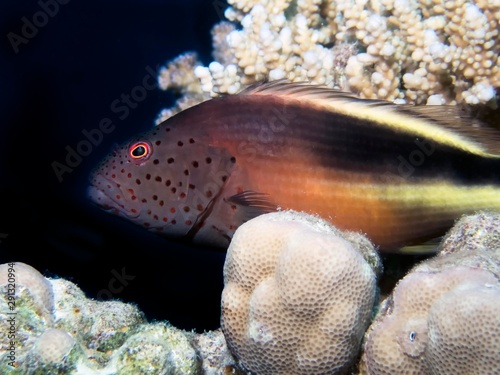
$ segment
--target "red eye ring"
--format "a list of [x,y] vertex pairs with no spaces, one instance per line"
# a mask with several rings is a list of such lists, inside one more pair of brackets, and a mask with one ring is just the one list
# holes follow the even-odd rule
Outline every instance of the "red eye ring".
[[129,149],[129,155],[132,159],[136,161],[143,160],[149,157],[151,153],[151,148],[149,144],[145,142],[137,142],[133,144],[132,144]]

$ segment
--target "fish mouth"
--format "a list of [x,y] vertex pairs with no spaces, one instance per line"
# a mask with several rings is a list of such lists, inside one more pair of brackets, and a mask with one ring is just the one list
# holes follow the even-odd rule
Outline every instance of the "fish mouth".
[[140,214],[140,208],[130,207],[126,207],[124,203],[130,206],[130,202],[125,198],[126,196],[120,188],[119,184],[110,180],[99,174],[93,176],[91,185],[87,189],[87,197],[95,204],[105,211],[109,212],[122,217],[130,219],[131,218],[137,218]]

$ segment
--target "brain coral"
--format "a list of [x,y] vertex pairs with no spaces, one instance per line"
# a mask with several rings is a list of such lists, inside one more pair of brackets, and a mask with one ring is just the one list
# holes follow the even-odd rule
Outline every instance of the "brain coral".
[[462,288],[446,294],[435,303],[429,312],[428,327],[429,343],[427,351],[428,359],[432,373],[441,374],[500,374],[500,347],[498,343],[500,339],[500,284],[495,285],[477,286]]
[[468,374],[500,374],[500,346],[498,338],[500,337],[500,286],[498,270],[493,252],[473,251],[458,251],[449,254],[435,257],[418,265],[398,283],[391,296],[382,303],[382,308],[367,332],[364,347],[362,367],[365,374]]
[[362,255],[358,247],[364,247],[363,255],[367,253],[366,240],[359,236],[345,235],[325,222],[309,215],[288,211],[282,211],[263,215],[249,221],[237,230],[229,247],[224,268],[224,288],[222,298],[222,310],[221,325],[229,347],[245,369],[261,375],[270,374],[342,374],[349,370],[357,356],[364,332],[370,321],[376,293],[376,274],[365,258],[373,259],[373,246],[371,256]]

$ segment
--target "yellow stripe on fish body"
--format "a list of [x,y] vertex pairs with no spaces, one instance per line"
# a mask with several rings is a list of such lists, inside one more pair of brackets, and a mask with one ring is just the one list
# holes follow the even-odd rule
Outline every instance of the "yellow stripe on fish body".
[[[337,219],[341,222],[349,222],[348,228],[357,225],[371,233],[371,239],[377,243],[383,243],[385,250],[396,250],[408,243],[408,238],[414,238],[411,243],[419,243],[435,236],[439,236],[451,226],[455,219],[466,213],[473,213],[479,210],[500,210],[500,196],[498,187],[490,185],[478,187],[457,186],[446,182],[432,182],[413,185],[394,186],[369,184],[365,185],[350,185],[340,187],[334,183],[330,188],[334,191],[348,191],[350,196],[354,195],[361,206],[366,208],[365,215],[356,215],[346,219],[336,217],[332,218],[333,223]],[[370,202],[381,202],[377,205]],[[341,196],[334,199],[342,199]]]
[[[250,173],[255,188],[268,194],[271,200],[281,207],[316,214],[330,221],[343,230],[359,230],[367,235],[375,243],[381,246],[383,251],[396,251],[401,247],[411,244],[422,242],[441,235],[453,225],[455,219],[464,214],[473,213],[479,210],[500,210],[500,192],[498,186],[493,185],[475,186],[461,186],[441,180],[394,184],[387,181],[380,183],[364,176],[346,176],[342,174],[333,175],[325,170],[324,178],[317,170],[312,174],[305,175],[304,171],[293,170],[288,177],[278,177],[270,171],[267,178],[262,174]],[[289,185],[297,187],[290,189]]]

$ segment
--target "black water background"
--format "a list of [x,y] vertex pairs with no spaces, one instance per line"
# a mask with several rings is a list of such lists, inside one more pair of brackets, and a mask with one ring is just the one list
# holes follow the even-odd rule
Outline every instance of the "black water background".
[[[92,206],[85,196],[89,172],[116,142],[120,142],[137,132],[150,128],[160,110],[173,104],[174,95],[157,89],[148,91],[146,98],[123,119],[111,109],[111,103],[141,84],[149,66],[152,70],[185,51],[197,51],[205,65],[212,61],[210,28],[220,20],[221,3],[204,0],[154,1],[122,0],[69,0],[59,8],[27,43],[19,44],[17,54],[8,38],[28,36],[22,26],[43,9],[38,1],[7,1],[0,5],[0,262],[21,261],[30,264],[47,276],[68,278],[80,286],[90,298],[112,298],[135,303],[145,312],[149,320],[167,320],[181,328],[198,330],[213,329],[219,326],[220,300],[224,254],[177,244],[158,237],[120,219],[109,215]],[[81,131],[95,129],[103,118],[111,118],[116,127],[69,173],[63,173],[61,183],[52,167],[55,161],[66,164],[67,146],[74,148],[85,138]],[[120,283],[115,275],[123,272],[131,278]]]

